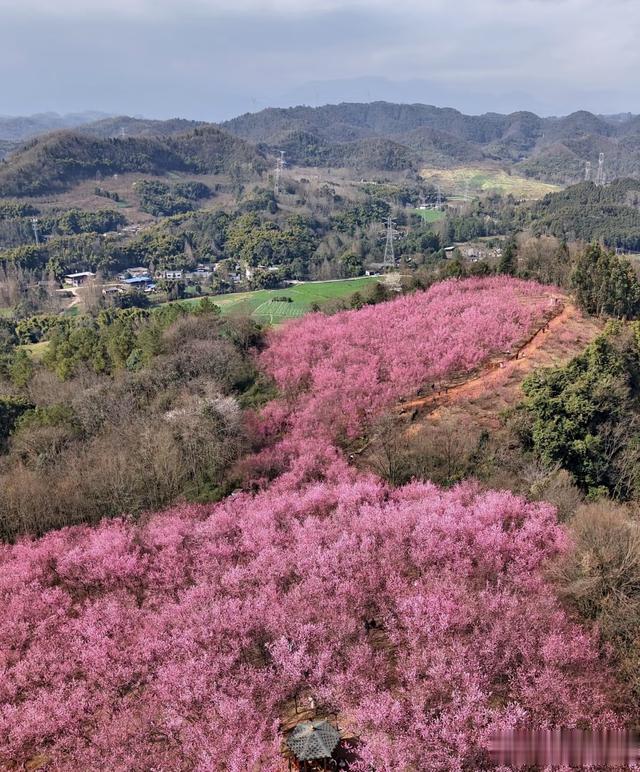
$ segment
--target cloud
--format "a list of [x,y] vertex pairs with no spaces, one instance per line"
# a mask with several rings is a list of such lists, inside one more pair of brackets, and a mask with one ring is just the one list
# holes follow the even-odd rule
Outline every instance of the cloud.
[[[398,0],[393,3],[387,0],[54,0],[0,0],[0,10],[8,16],[37,14],[44,16],[84,19],[100,16],[115,18],[136,18],[159,19],[194,14],[209,16],[268,15],[273,14],[295,17],[354,11],[361,12],[386,13],[391,17],[403,14],[426,16],[433,14],[445,13],[453,17],[476,11],[482,16],[487,16],[522,13],[528,6],[537,14],[544,5],[553,10],[561,6],[590,4],[592,0],[481,0],[458,0],[453,8],[448,0]],[[630,4],[632,0],[610,0],[609,6]]]
[[[296,94],[300,101],[313,101],[314,82],[321,81],[328,102],[345,93],[362,93],[361,99],[393,96],[393,81],[404,85],[396,90],[401,100],[430,101],[476,111],[531,107],[563,113],[577,106],[593,109],[640,109],[635,89],[640,58],[634,35],[640,24],[640,5],[632,0],[609,0],[605,8],[600,0],[317,0],[7,0],[0,0],[0,76],[3,82],[3,112],[93,108],[156,115],[184,113],[190,117],[217,118],[287,100],[281,95]],[[374,84],[360,90],[359,78]]]

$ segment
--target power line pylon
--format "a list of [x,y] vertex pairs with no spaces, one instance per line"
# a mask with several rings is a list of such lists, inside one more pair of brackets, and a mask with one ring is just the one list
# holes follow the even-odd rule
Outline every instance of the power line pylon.
[[605,184],[605,177],[604,162],[605,158],[604,153],[600,153],[599,156],[597,175],[595,185],[601,186]]
[[279,151],[280,155],[276,162],[276,167],[274,175],[274,194],[277,195],[279,194],[280,182],[283,170],[284,170],[286,162],[284,161],[285,151]]
[[394,242],[397,232],[395,228],[395,223],[390,215],[387,219],[385,224],[386,228],[386,237],[385,250],[383,262],[383,267],[395,267],[396,263],[395,256]]
[[584,180],[586,181],[590,181],[591,179],[591,162],[587,161],[585,165],[585,173]]
[[467,178],[465,182],[464,200],[467,202],[470,200],[470,180]]
[[40,244],[39,229],[39,222],[37,217],[33,217],[31,220],[32,227],[34,234],[36,246]]
[[436,208],[437,210],[441,210],[442,206],[442,201],[440,184],[437,187],[437,197]]

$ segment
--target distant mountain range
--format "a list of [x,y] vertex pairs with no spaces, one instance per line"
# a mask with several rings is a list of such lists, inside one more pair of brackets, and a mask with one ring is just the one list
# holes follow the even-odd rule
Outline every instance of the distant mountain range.
[[20,117],[0,116],[0,141],[19,142],[56,130],[74,128],[103,119],[108,118],[108,114],[94,111],[62,115],[52,112]]
[[29,116],[0,116],[0,160],[16,150],[27,140],[55,131],[66,129],[74,129],[110,117],[105,113],[93,111],[63,115],[53,112],[42,113]]
[[[0,191],[15,191],[8,196],[60,189],[100,170],[160,173],[170,170],[200,170],[227,169],[236,161],[266,169],[267,157],[283,149],[289,164],[304,166],[350,167],[359,171],[416,171],[425,166],[447,167],[490,163],[529,177],[567,185],[583,179],[586,160],[596,169],[599,153],[604,153],[608,177],[640,177],[640,115],[599,116],[582,110],[563,117],[542,118],[528,111],[503,114],[466,115],[456,110],[422,104],[349,103],[319,107],[271,108],[237,117],[218,125],[178,119],[163,121],[89,114],[62,116],[47,114],[25,118],[0,118],[0,157],[7,159],[0,169]],[[64,125],[69,131],[39,137]],[[38,137],[23,145],[25,138]]]
[[640,116],[623,115],[605,117],[582,111],[560,118],[542,118],[530,112],[504,114],[465,115],[454,109],[417,104],[398,104],[375,102],[370,104],[348,103],[320,107],[270,108],[257,113],[249,113],[220,124],[223,129],[243,139],[261,145],[266,151],[285,150],[291,162],[303,165],[321,162],[336,164],[342,158],[360,158],[372,139],[394,148],[394,156],[402,156],[415,164],[451,165],[474,162],[494,162],[514,167],[520,173],[552,182],[567,183],[576,182],[584,173],[585,161],[597,162],[599,152],[605,152],[608,173],[612,176],[640,176]]

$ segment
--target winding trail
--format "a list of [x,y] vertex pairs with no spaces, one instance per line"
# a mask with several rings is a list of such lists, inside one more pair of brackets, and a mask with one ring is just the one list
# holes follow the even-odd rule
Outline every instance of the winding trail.
[[411,414],[413,418],[422,413],[427,413],[432,418],[438,418],[442,410],[460,403],[487,402],[483,410],[493,417],[487,423],[494,423],[500,410],[512,404],[519,395],[521,383],[530,372],[539,367],[561,364],[567,361],[592,340],[602,330],[602,325],[597,321],[585,318],[579,310],[565,297],[561,297],[558,312],[541,326],[538,330],[511,355],[501,358],[493,358],[475,374],[460,381],[455,380],[430,394],[401,403],[394,409],[401,415]]

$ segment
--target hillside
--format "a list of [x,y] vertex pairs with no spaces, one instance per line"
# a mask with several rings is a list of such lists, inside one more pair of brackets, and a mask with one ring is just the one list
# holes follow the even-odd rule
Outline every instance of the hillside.
[[[585,161],[590,160],[595,169],[599,152],[605,153],[607,177],[640,176],[640,116],[619,121],[581,111],[559,118],[542,118],[530,112],[503,114],[466,115],[454,109],[417,104],[346,103],[321,107],[269,108],[257,113],[246,114],[220,124],[219,128],[243,142],[242,162],[256,163],[256,156],[285,151],[289,165],[352,168],[358,171],[416,171],[423,165],[443,168],[483,164],[512,168],[522,176],[560,184],[572,184],[583,178]],[[28,119],[7,119],[3,135],[0,119],[0,159],[15,151],[11,164],[43,164],[43,154],[67,167],[60,175],[45,166],[42,185],[27,185],[24,189],[27,194],[42,192],[51,182],[56,190],[61,181],[83,178],[80,166],[88,176],[101,168],[100,157],[106,155],[105,166],[123,171],[181,170],[194,168],[190,150],[174,146],[171,141],[184,145],[185,138],[203,131],[211,140],[217,129],[211,124],[180,119],[158,120],[121,116],[89,121],[90,115]],[[85,138],[83,149],[60,146],[60,135],[42,137],[34,146],[47,150],[33,152],[34,144],[16,152],[20,141],[58,127],[75,126],[74,136]],[[88,142],[89,137],[99,141],[116,140],[133,143],[118,151]],[[148,140],[150,146],[136,145],[134,140]],[[17,183],[11,183],[11,190],[17,195]],[[167,154],[163,162],[157,155]]]
[[[634,118],[622,122],[610,120],[582,111],[560,118],[541,118],[532,113],[465,115],[456,110],[417,104],[405,105],[377,102],[369,104],[347,103],[316,108],[300,107],[285,109],[270,108],[254,114],[247,114],[223,123],[222,127],[237,136],[272,149],[279,147],[283,137],[292,132],[305,135],[309,153],[296,153],[297,163],[337,163],[328,149],[342,147],[347,143],[376,138],[394,141],[421,155],[424,161],[446,165],[483,160],[517,165],[524,175],[562,184],[579,180],[584,173],[584,162],[590,159],[595,166],[599,152],[605,152],[609,178],[622,175],[640,175],[640,133],[638,120]],[[313,151],[316,146],[323,147],[323,155]]]
[[608,246],[636,251],[640,250],[640,181],[631,179],[619,179],[606,186],[597,186],[591,182],[585,182],[548,195],[533,205],[529,213],[529,224],[535,233],[547,233],[566,240],[602,241]]
[[19,147],[19,143],[9,140],[4,140],[0,139],[0,161],[12,152]]
[[75,183],[94,177],[97,173],[108,175],[116,173],[134,172],[161,174],[170,171],[186,171],[194,173],[225,173],[238,165],[248,166],[256,172],[266,167],[264,156],[252,146],[214,127],[207,127],[173,137],[99,139],[78,133],[66,132],[58,133],[34,140],[12,155],[0,165],[0,196],[18,196],[39,195],[67,189]]
[[[549,561],[567,552],[567,540],[552,507],[466,483],[445,491],[426,481],[395,487],[350,467],[341,448],[344,440],[361,434],[370,421],[424,384],[470,371],[537,329],[554,302],[548,287],[506,278],[447,282],[392,302],[328,317],[316,313],[271,335],[255,363],[276,382],[280,395],[251,419],[263,451],[244,460],[246,490],[209,506],[183,505],[165,512],[54,531],[39,540],[26,540],[0,549],[0,599],[7,611],[0,622],[0,634],[8,652],[0,672],[0,767],[144,770],[151,762],[159,769],[277,770],[286,766],[284,742],[288,716],[297,711],[337,723],[342,741],[336,755],[353,769],[488,769],[490,734],[521,716],[546,725],[558,721],[593,727],[616,727],[612,674],[599,652],[596,636],[581,628],[563,608],[544,574]],[[189,415],[184,402],[172,403],[167,395],[162,423]],[[169,336],[189,389],[188,360],[182,357],[183,335]],[[239,415],[230,397],[216,402],[228,418]],[[208,346],[195,349],[213,374]],[[173,463],[155,466],[161,482]],[[202,318],[188,323],[205,331]],[[160,358],[154,383],[165,368]],[[0,495],[17,495],[3,486]]]

